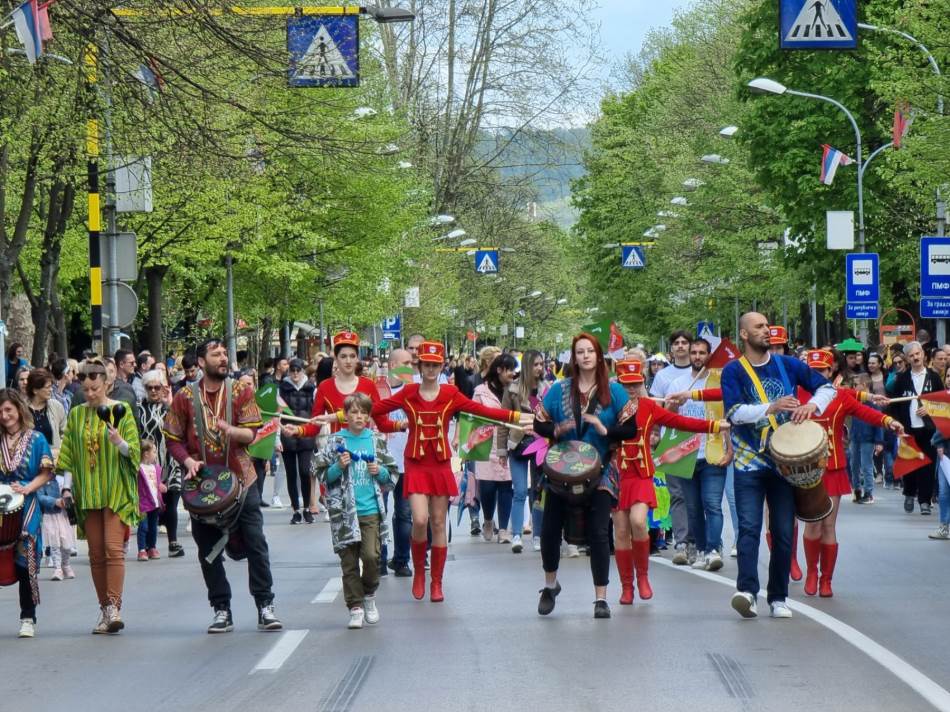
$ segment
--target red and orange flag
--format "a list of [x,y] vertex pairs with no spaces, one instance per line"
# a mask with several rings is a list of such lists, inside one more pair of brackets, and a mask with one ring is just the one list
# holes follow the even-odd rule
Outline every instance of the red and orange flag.
[[936,428],[945,438],[950,438],[950,391],[938,391],[922,395],[920,398],[921,405],[926,409],[927,413],[933,421]]
[[898,438],[898,452],[893,467],[893,475],[895,479],[900,479],[905,475],[932,463],[931,459],[919,448],[911,435]]

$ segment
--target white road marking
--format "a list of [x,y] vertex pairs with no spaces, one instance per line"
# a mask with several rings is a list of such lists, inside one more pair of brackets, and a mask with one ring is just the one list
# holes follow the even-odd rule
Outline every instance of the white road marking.
[[279,669],[293,653],[308,633],[310,629],[290,630],[283,633],[270,650],[256,665],[249,674],[263,671],[272,672]]
[[328,580],[323,588],[313,599],[310,603],[331,603],[335,601],[338,595],[343,590],[342,577],[335,577]]
[[[950,691],[942,687],[908,662],[853,627],[826,613],[807,604],[788,598],[787,603],[793,610],[805,616],[834,633],[892,673],[941,712],[950,712]],[[735,581],[718,574],[678,566],[664,559],[651,557],[649,562],[658,564],[728,586],[735,589]]]

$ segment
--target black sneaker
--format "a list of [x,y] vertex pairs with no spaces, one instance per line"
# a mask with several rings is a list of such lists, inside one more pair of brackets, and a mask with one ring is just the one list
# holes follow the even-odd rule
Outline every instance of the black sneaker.
[[315,521],[312,513],[308,510],[303,510],[303,518],[306,523],[311,524]]
[[932,511],[931,503],[920,503],[920,515],[931,515]]
[[412,577],[413,573],[410,567],[406,564],[401,564],[393,567],[394,575],[396,577]]
[[265,508],[271,507],[270,506],[270,504],[264,500],[262,499],[261,504],[260,502],[260,507]]
[[561,586],[557,581],[554,588],[545,587],[540,590],[541,595],[538,606],[538,611],[539,615],[548,615],[554,610],[556,597],[561,591]]
[[915,498],[912,496],[905,496],[904,501],[904,511],[911,514],[914,510]]
[[379,576],[384,577],[389,575],[389,571],[387,566],[385,562],[381,561],[379,568]]
[[174,558],[183,557],[185,554],[183,547],[176,542],[169,544],[169,551],[168,558]]
[[857,488],[853,490],[853,503],[859,503],[863,496],[863,492],[861,488]]
[[228,609],[216,609],[214,613],[214,617],[212,622],[206,631],[210,634],[226,633],[232,632],[234,628],[231,611]]
[[302,523],[302,516],[299,511],[295,511],[292,516],[290,523],[292,525],[296,525]]
[[594,608],[594,619],[607,619],[611,618],[611,613],[606,600],[600,599],[595,601]]
[[258,630],[267,631],[274,631],[283,629],[282,624],[275,614],[273,603],[259,607]]
[[470,532],[471,536],[479,536],[481,533],[481,528],[479,522],[476,520],[472,520]]

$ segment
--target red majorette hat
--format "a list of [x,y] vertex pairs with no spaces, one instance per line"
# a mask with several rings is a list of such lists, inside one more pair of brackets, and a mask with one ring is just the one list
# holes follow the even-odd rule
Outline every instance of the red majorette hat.
[[816,349],[807,351],[807,363],[810,368],[821,370],[826,369],[833,369],[834,365],[834,356],[830,351],[823,349]]
[[787,330],[782,326],[769,326],[769,341],[770,345],[784,345],[788,343]]
[[444,346],[442,343],[433,341],[425,341],[420,344],[418,354],[419,361],[431,363],[444,363]]
[[359,336],[357,333],[349,331],[341,331],[334,335],[332,339],[333,348],[336,349],[341,346],[351,346],[358,349],[360,342]]
[[632,359],[630,360],[622,360],[616,363],[617,381],[622,384],[641,384],[645,381],[642,372],[642,365],[640,361]]

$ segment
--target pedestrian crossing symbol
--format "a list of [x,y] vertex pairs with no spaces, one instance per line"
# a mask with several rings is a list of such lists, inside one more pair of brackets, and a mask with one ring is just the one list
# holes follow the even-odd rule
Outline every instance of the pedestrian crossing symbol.
[[856,0],[780,0],[780,44],[782,49],[855,49],[857,44],[857,17]]
[[646,265],[645,254],[642,247],[635,245],[622,245],[621,261],[622,267],[626,269],[643,269]]
[[357,15],[314,16],[291,17],[287,23],[287,46],[290,57],[289,84],[293,87],[355,87],[359,85],[359,39]]
[[482,274],[497,274],[499,270],[498,250],[477,250],[475,256],[475,268],[477,273]]

